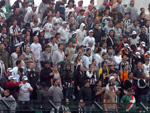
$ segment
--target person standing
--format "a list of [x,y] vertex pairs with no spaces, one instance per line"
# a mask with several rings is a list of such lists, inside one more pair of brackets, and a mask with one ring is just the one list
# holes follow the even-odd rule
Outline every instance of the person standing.
[[40,57],[42,53],[42,48],[40,43],[39,45],[39,40],[37,36],[34,36],[34,41],[31,45],[30,47],[31,49],[32,54],[34,59],[35,65],[35,70],[36,72],[40,72],[41,67],[40,64]]
[[[114,84],[112,83],[109,84],[109,89],[106,93],[105,91],[104,98],[104,108],[106,112],[111,113],[118,113],[117,104],[115,104],[116,102],[116,95],[114,91],[113,92],[114,88]],[[112,104],[107,104],[109,103],[114,103]]]

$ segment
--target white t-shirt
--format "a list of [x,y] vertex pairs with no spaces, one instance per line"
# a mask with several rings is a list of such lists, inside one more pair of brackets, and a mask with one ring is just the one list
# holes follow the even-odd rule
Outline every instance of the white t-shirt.
[[21,86],[19,92],[19,100],[22,101],[29,101],[30,99],[30,93],[28,89],[29,88],[33,89],[29,83],[24,83],[26,84],[20,84]]
[[43,28],[48,30],[50,31],[45,31],[45,39],[50,39],[52,36],[52,32],[51,31],[53,30],[53,26],[52,23],[46,23]]
[[32,43],[30,47],[32,52],[33,52],[36,59],[36,60],[40,60],[40,53],[42,50],[41,44],[37,43],[38,44]]
[[13,69],[12,75],[15,79],[15,82],[19,82],[20,80],[20,75],[18,73],[18,67],[16,65]]

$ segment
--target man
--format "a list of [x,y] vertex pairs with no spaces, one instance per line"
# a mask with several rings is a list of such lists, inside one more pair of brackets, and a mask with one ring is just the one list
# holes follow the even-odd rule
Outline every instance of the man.
[[93,32],[94,32],[93,36],[95,39],[96,46],[99,46],[101,41],[101,34],[102,36],[101,30],[99,24],[100,23],[95,23]]
[[83,5],[83,0],[79,0],[78,2],[78,6],[76,8],[76,12],[79,16],[79,14],[82,8],[85,12]]
[[138,20],[137,19],[138,15],[138,11],[137,10],[135,6],[134,8],[135,2],[135,0],[131,0],[130,2],[130,6],[128,7],[127,8],[127,12],[131,13],[130,14],[130,17],[132,21]]
[[[63,99],[63,95],[62,90],[58,85],[59,85],[59,80],[55,79],[53,81],[53,86],[50,87],[49,90],[52,97],[52,101],[56,104],[55,105],[57,108],[58,110],[60,108],[62,99]],[[60,103],[57,103],[58,102]]]
[[73,32],[72,35],[72,36],[69,40],[69,42],[72,42],[74,50],[76,50],[78,39],[76,38],[77,34],[77,32]]
[[19,82],[20,80],[20,75],[18,73],[18,69],[21,68],[22,64],[21,60],[17,60],[16,63],[16,65],[13,69],[12,75],[15,79],[16,78],[15,82]]
[[67,28],[67,23],[68,22],[64,21],[63,20],[62,25],[58,30],[58,32],[59,32],[61,36],[60,39],[60,43],[64,44],[65,45],[68,41],[68,36],[69,32]]
[[[20,109],[29,110],[30,110],[30,101],[29,103],[30,99],[30,94],[33,90],[33,89],[30,84],[31,83],[26,82],[28,81],[28,78],[25,76],[23,76],[22,79],[22,83],[20,85],[19,94],[18,101],[19,99],[19,104],[18,104]],[[25,113],[29,113],[29,111],[25,111]]]
[[58,50],[55,51],[52,57],[53,66],[59,62],[64,60],[65,55],[63,51],[63,44],[59,44],[58,46]]
[[[88,102],[92,101],[92,91],[90,85],[90,83],[87,79],[84,84],[84,87],[81,88],[79,94],[80,99],[82,99],[84,101],[88,101]],[[92,103],[87,103],[84,108],[85,113],[91,113],[92,111],[92,109],[90,105]]]
[[86,53],[82,58],[82,59],[84,63],[83,62],[84,70],[85,71],[89,70],[89,65],[92,64],[92,60],[91,49],[89,48],[86,49]]
[[55,11],[59,11],[60,13],[61,18],[64,20],[65,20],[65,6],[66,0],[60,0],[62,1],[57,1],[55,7]]
[[33,89],[33,91],[31,95],[31,99],[36,100],[37,98],[37,94],[38,84],[37,86],[38,78],[38,74],[35,72],[34,67],[34,63],[30,63],[29,65],[29,69],[27,70],[26,75],[28,77],[28,81],[31,85],[31,86]]
[[80,17],[84,16],[85,9],[80,9],[79,13],[76,20],[77,20],[77,26],[76,24],[77,28],[80,26],[82,18]]
[[32,37],[35,39],[33,39],[34,41],[31,45],[30,47],[31,49],[32,54],[34,59],[35,65],[35,70],[36,72],[40,72],[41,67],[40,64],[40,57],[42,53],[42,48],[40,43],[39,45],[39,40],[37,36]]
[[41,84],[43,82],[45,82],[47,87],[51,87],[52,83],[51,85],[51,79],[53,78],[54,74],[50,67],[50,65],[48,61],[45,62],[45,66],[41,71],[40,76],[40,80]]
[[7,37],[6,32],[7,34],[7,30],[4,26],[1,30],[0,37],[0,41],[3,42],[4,38]]
[[22,6],[23,7],[19,8],[19,11],[23,18],[24,18],[27,12],[26,5],[27,7],[27,2],[23,1],[25,2],[22,2]]
[[130,87],[129,89],[128,87],[126,95],[124,95],[121,99],[121,106],[126,109],[124,110],[127,112],[136,112],[136,103],[135,105],[136,102],[135,97],[133,95],[133,91]]
[[116,22],[115,25],[114,30],[113,28],[114,32],[114,36],[117,37],[116,43],[119,43],[122,39],[122,31],[120,27],[120,22]]
[[[107,25],[104,27],[105,35],[109,35],[110,30],[114,29],[113,25],[113,21],[111,19],[108,24],[109,25]],[[103,33],[103,35],[104,35],[104,34]]]
[[122,4],[122,0],[117,0],[117,3],[112,7],[116,9],[117,9],[118,13],[119,11],[124,17],[124,12],[125,14],[124,10],[124,6]]
[[87,47],[91,47],[91,51],[94,51],[95,45],[95,38],[93,36],[93,30],[89,30],[89,36],[85,37],[82,43],[83,45]]
[[[105,91],[104,98],[104,108],[106,112],[114,113],[118,113],[118,111],[117,104],[115,104],[116,102],[116,95],[114,91],[113,92],[114,88],[114,84],[112,83],[111,83],[109,85],[109,89],[106,93]],[[112,104],[106,104],[108,103],[114,103]]]
[[84,106],[85,104],[83,100],[81,100],[83,99],[79,100],[78,105],[76,108],[75,107],[72,113],[84,113]]
[[9,30],[11,37],[11,43],[15,45],[16,44],[20,42],[22,40],[20,38],[22,34],[20,28],[17,23],[17,20],[14,20],[12,25],[9,29]]
[[24,22],[27,23],[31,22],[32,20],[32,16],[35,15],[39,15],[36,13],[37,7],[37,5],[35,3],[32,7],[32,11],[26,13],[25,17],[24,18]]

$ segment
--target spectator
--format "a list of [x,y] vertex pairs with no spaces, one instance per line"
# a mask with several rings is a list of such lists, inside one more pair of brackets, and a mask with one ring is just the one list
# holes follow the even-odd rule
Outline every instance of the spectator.
[[112,7],[115,8],[116,8],[118,12],[120,12],[124,17],[124,6],[122,4],[122,0],[117,0],[117,3]]

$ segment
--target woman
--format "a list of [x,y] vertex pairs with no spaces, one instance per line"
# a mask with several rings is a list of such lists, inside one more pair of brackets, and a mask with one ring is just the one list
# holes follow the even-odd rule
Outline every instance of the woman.
[[107,61],[103,61],[101,65],[102,65],[102,68],[99,69],[99,80],[102,80],[103,85],[106,86],[107,83],[108,85],[109,75],[109,71],[107,67],[108,67]]
[[107,47],[111,47],[109,46],[113,47],[115,43],[115,41],[114,34],[115,36],[114,30],[110,30],[109,32],[109,36],[106,38],[105,42],[107,43]]
[[60,29],[58,28],[60,27],[63,20],[62,19],[60,16],[60,12],[58,11],[56,11],[55,14],[57,16],[53,17],[52,22],[54,26],[55,24],[56,29]]
[[74,12],[73,3],[72,1],[69,1],[66,9],[65,10],[65,20],[68,20],[68,15],[70,12]]
[[20,53],[20,47],[18,46],[16,47],[15,48],[15,52],[12,53],[11,56],[13,67],[16,65],[17,64],[15,64],[18,58],[18,54]]
[[52,70],[53,70],[53,74],[54,74],[53,78],[51,80],[51,84],[55,83],[53,82],[55,79],[59,80],[59,86],[62,90],[62,84],[59,71],[58,72],[58,67],[59,66],[55,65]]
[[73,74],[71,70],[71,65],[69,64],[67,64],[65,70],[63,71],[62,78],[64,88],[63,92],[64,90],[64,98],[66,99],[67,98],[71,99],[72,93],[73,91],[74,81],[73,77],[74,79]]
[[25,49],[25,52],[23,53],[24,59],[24,61],[27,67],[29,67],[30,62],[31,63],[34,63],[33,56],[30,52],[30,47],[27,46]]
[[74,78],[75,78],[75,80],[76,89],[75,94],[77,99],[79,95],[79,92],[82,86],[83,87],[84,86],[84,82],[86,79],[86,77],[83,71],[83,66],[81,65],[78,65],[77,68]]
[[80,53],[76,58],[74,62],[74,70],[76,70],[79,65],[83,66],[83,63]]
[[24,38],[24,49],[28,46],[30,46],[31,45],[30,40],[30,36],[29,35],[25,35]]
[[121,55],[120,50],[116,50],[115,53],[117,55],[114,56],[115,68],[117,70],[119,70],[119,65],[122,60],[122,56]]

